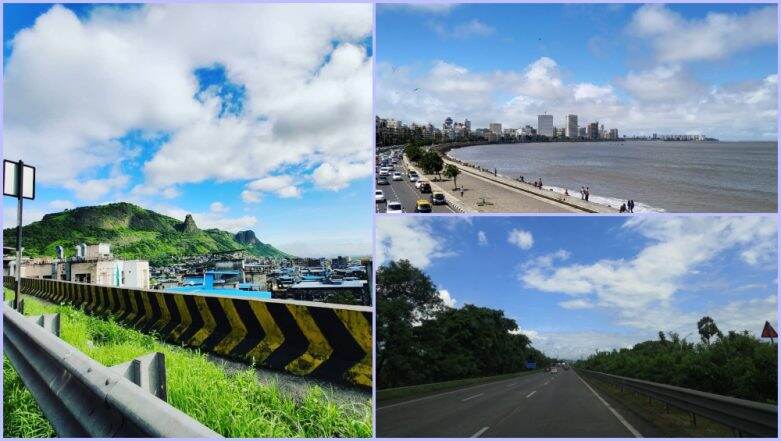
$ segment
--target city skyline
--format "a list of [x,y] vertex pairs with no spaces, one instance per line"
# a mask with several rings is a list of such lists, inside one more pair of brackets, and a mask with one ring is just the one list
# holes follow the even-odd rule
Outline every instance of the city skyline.
[[[36,200],[25,202],[25,225],[47,214],[81,206],[127,201],[182,220],[190,212],[200,228],[218,228],[230,231],[253,229],[261,240],[298,256],[371,255],[371,157],[372,8],[369,4],[295,5],[46,5],[4,4],[5,119],[4,142],[6,159],[21,159],[37,168],[38,188]],[[4,200],[4,226],[16,225],[16,203]]]
[[587,356],[598,350],[618,349],[657,337],[658,331],[675,332],[691,341],[698,339],[697,321],[705,315],[711,316],[723,332],[748,330],[758,336],[766,319],[775,327],[777,319],[776,222],[773,217],[651,217],[633,218],[599,217],[482,217],[468,218],[407,218],[385,217],[377,220],[377,266],[392,260],[406,259],[430,276],[446,305],[458,308],[468,304],[504,310],[506,316],[517,321],[520,331],[531,338],[533,345],[550,356],[572,359]]
[[[441,121],[448,115],[456,120],[471,119],[475,127],[487,127],[490,122],[505,121],[512,127],[533,124],[541,113],[555,114],[554,126],[564,128],[567,114],[577,114],[631,136],[657,133],[700,134],[724,140],[755,139],[776,140],[777,41],[776,9],[775,5],[519,5],[452,5],[434,10],[383,4],[377,6],[377,115],[409,121]],[[742,39],[729,39],[728,29],[746,29]],[[670,41],[692,41],[682,49]]]

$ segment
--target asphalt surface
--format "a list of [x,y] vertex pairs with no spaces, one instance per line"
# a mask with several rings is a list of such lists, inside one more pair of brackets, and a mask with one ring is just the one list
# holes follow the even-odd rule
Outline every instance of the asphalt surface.
[[378,436],[383,437],[631,437],[639,436],[637,430],[619,413],[599,396],[572,370],[561,370],[556,374],[542,372],[475,386],[468,386],[463,388],[400,401],[378,403],[376,418]]
[[[389,185],[375,185],[375,189],[379,189],[383,191],[386,198],[386,202],[376,203],[376,212],[383,213],[386,211],[387,201],[396,201],[401,202],[403,213],[414,213],[416,201],[420,199],[430,200],[431,193],[422,194],[415,188],[414,183],[409,181],[408,171],[400,160],[395,166],[395,171],[402,173],[403,181],[392,181],[392,176],[388,176]],[[452,213],[454,212],[448,205],[432,205],[432,213]]]

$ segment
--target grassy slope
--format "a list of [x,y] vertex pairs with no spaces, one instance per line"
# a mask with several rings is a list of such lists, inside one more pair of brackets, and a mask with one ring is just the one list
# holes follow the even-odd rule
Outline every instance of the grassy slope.
[[[176,228],[182,221],[127,203],[117,203],[100,206],[84,207],[47,215],[40,221],[23,227],[23,243],[28,256],[54,256],[56,245],[63,246],[67,256],[75,254],[74,245],[81,243],[93,244],[101,242],[110,242],[114,256],[126,259],[145,259],[154,264],[167,262],[172,257],[191,255],[245,248],[252,254],[263,257],[285,257],[284,253],[267,244],[246,246],[236,241],[231,233],[215,229],[200,230],[192,233],[181,233]],[[4,246],[16,246],[15,229],[5,229],[4,234]]]
[[[57,312],[61,312],[62,326],[61,338],[104,365],[118,364],[153,351],[163,352],[166,357],[169,403],[226,437],[370,437],[372,433],[372,415],[370,399],[363,405],[344,405],[331,401],[323,390],[315,386],[299,399],[286,395],[274,384],[263,384],[251,368],[235,373],[228,373],[198,352],[161,343],[150,336],[114,323],[89,316],[74,308],[62,306],[48,306],[25,295],[25,313],[29,315]],[[30,437],[51,435],[51,431],[41,424],[42,415],[37,407],[31,405],[31,396],[16,379],[11,365],[4,362],[4,437]],[[6,289],[7,298],[11,293]]]

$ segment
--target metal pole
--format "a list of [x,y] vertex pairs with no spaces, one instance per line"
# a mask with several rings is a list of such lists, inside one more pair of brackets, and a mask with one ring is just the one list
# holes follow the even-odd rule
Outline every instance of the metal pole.
[[17,260],[16,289],[14,301],[14,309],[18,310],[20,295],[21,274],[22,236],[22,225],[23,219],[22,215],[23,209],[23,191],[22,187],[23,183],[23,161],[19,160],[17,167],[17,181],[16,185],[18,194],[17,225],[16,246]]

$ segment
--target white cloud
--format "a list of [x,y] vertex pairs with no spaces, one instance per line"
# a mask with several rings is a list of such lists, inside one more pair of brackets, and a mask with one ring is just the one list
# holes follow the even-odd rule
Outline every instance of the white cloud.
[[278,248],[288,253],[301,257],[310,257],[314,258],[325,257],[348,256],[371,256],[372,245],[371,241],[362,238],[370,236],[350,234],[345,236],[338,236],[332,235],[328,237],[312,235],[304,240],[282,241],[273,244]]
[[352,181],[367,176],[371,174],[371,167],[368,161],[357,162],[347,161],[332,163],[323,163],[313,172],[313,180],[318,187],[336,191],[346,187]]
[[[575,360],[584,358],[598,351],[609,351],[615,349],[630,348],[635,344],[648,338],[652,338],[652,335],[630,334],[583,330],[573,331],[565,331],[554,330],[550,331],[530,331],[536,333],[533,339],[534,347],[542,351],[548,356],[569,360]],[[528,335],[529,330],[524,330],[524,334]]]
[[64,200],[59,199],[55,200],[52,200],[49,204],[50,207],[57,210],[61,210],[70,209],[75,207],[75,205],[72,201],[68,200]]
[[[165,197],[174,197],[172,186],[182,183],[261,179],[289,166],[328,167],[340,171],[323,185],[332,190],[371,173],[371,61],[361,43],[372,34],[372,7],[367,4],[245,4],[223,5],[195,4],[180,5],[154,4],[128,10],[98,5],[81,19],[63,6],[55,6],[38,18],[33,27],[20,31],[10,43],[11,53],[5,66],[5,153],[37,164],[41,183],[59,185],[73,190],[79,199],[97,199],[129,184],[119,176],[101,177],[100,170],[136,156],[138,151],[123,147],[117,140],[134,129],[149,137],[166,133],[170,136],[143,165],[146,192],[162,191]],[[220,99],[213,91],[196,96],[199,87],[193,70],[218,64],[224,66],[229,80],[244,87],[247,95],[241,114],[219,117]],[[363,174],[349,168],[365,166]],[[311,177],[316,186],[323,180]],[[290,188],[283,194],[294,196]]]
[[708,13],[704,19],[694,19],[688,20],[662,4],[647,4],[638,9],[628,27],[630,33],[650,40],[656,56],[661,62],[677,62],[699,60],[714,60],[724,58],[732,54],[759,46],[777,43],[777,10],[775,6],[766,6],[753,9],[744,14]]
[[377,5],[378,13],[385,10],[403,9],[421,13],[446,14],[459,5],[455,3],[384,3]]
[[530,232],[520,229],[514,229],[509,232],[508,238],[508,242],[519,247],[524,250],[528,250],[533,246],[534,242],[533,236]]
[[183,221],[187,214],[191,214],[198,228],[203,229],[215,228],[235,233],[241,230],[253,229],[257,229],[258,225],[258,219],[254,216],[249,215],[236,217],[226,217],[223,212],[218,211],[198,212],[191,212],[179,207],[161,204],[151,204],[144,204],[149,209],[172,217],[179,220]]
[[451,308],[455,308],[457,301],[456,299],[451,297],[450,293],[446,290],[443,289],[438,291],[438,295],[440,299],[441,299],[444,305]]
[[449,27],[445,24],[433,22],[428,25],[442,38],[455,39],[467,39],[473,37],[484,37],[492,35],[497,31],[494,28],[477,19],[473,19],[469,21],[457,24],[451,27]]
[[777,330],[777,294],[771,294],[768,297],[734,301],[713,310],[709,314],[723,333],[732,330],[740,332],[740,331],[747,330],[753,334],[759,336],[763,328],[764,322],[769,321]]
[[588,309],[593,308],[594,305],[590,302],[584,299],[575,299],[573,300],[559,302],[558,305],[565,309]]
[[254,195],[257,195],[257,192],[274,192],[280,197],[285,198],[300,197],[301,193],[299,189],[296,186],[292,176],[282,175],[270,176],[252,181],[245,186],[250,193],[255,192]]
[[625,223],[625,228],[636,232],[647,238],[650,242],[631,259],[602,259],[590,264],[575,264],[555,267],[544,262],[524,265],[519,277],[526,286],[546,292],[568,295],[584,303],[564,303],[568,306],[591,304],[617,312],[618,324],[649,330],[670,329],[697,321],[696,314],[677,311],[675,304],[676,296],[685,285],[685,278],[729,249],[752,250],[751,259],[741,256],[748,266],[763,263],[775,265],[776,224],[774,219],[762,217],[707,217],[703,218],[633,218]]
[[211,203],[209,208],[211,213],[223,213],[227,211],[228,211],[228,209],[225,205],[220,202],[214,201],[216,202]]
[[481,246],[487,246],[488,242],[487,237],[484,231],[478,231],[477,235],[478,239],[478,244]]
[[441,240],[433,235],[429,223],[417,217],[386,217],[376,218],[376,259],[379,264],[383,264],[389,261],[395,261],[405,259],[415,266],[422,269],[428,267],[434,259],[448,256],[452,254],[445,249]]
[[245,191],[242,191],[241,196],[242,200],[247,203],[258,203],[262,200],[262,196],[261,193],[247,190],[243,190]]
[[618,128],[619,134],[700,133],[726,140],[745,139],[776,139],[777,113],[777,75],[772,73],[757,79],[711,86],[696,79],[681,63],[668,63],[632,71],[605,84],[581,83],[568,83],[555,60],[543,57],[526,66],[504,71],[478,72],[441,60],[434,62],[428,70],[380,63],[377,69],[377,115],[401,119],[405,122],[431,123],[438,127],[447,116],[459,120],[470,118],[473,127],[487,127],[490,122],[501,122],[506,127],[517,128],[527,124],[537,126],[537,115],[545,112],[554,115],[554,126],[563,127],[565,114],[578,114],[581,125],[597,120],[608,128]]

